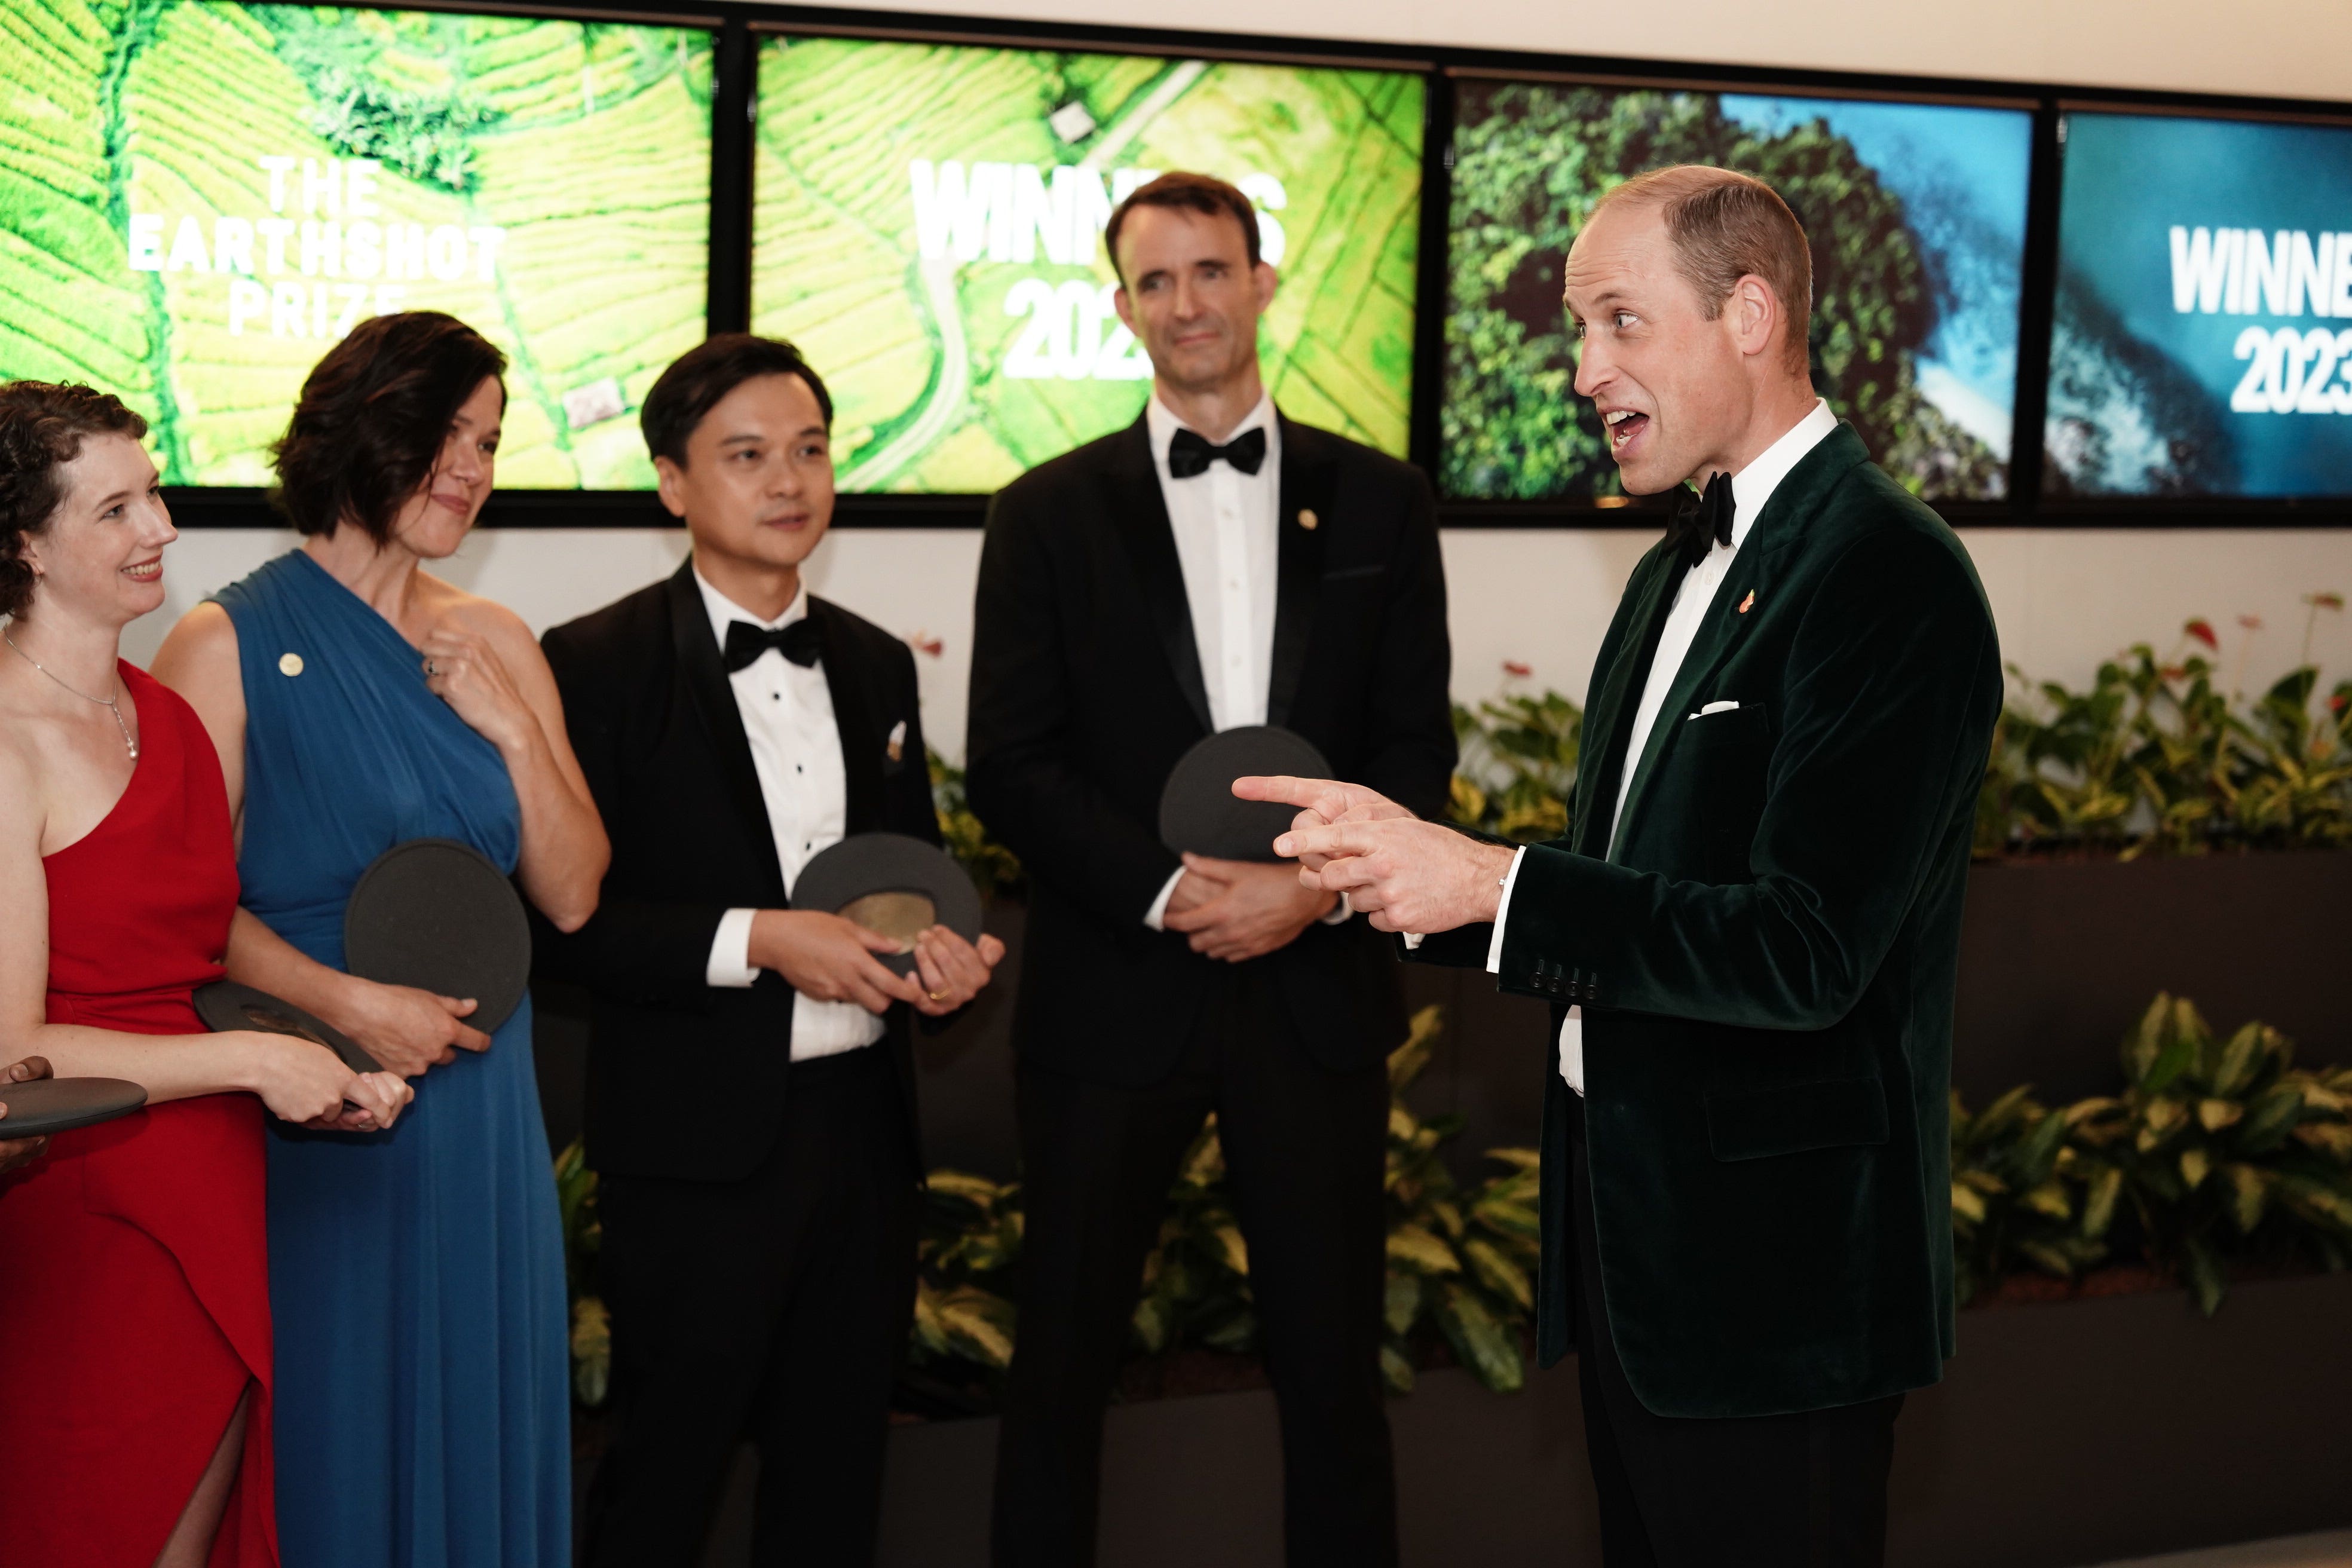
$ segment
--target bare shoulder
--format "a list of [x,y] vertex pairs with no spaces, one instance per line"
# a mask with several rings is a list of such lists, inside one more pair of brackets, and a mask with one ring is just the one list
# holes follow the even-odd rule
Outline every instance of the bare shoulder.
[[176,623],[159,649],[149,672],[163,684],[185,694],[188,683],[236,675],[238,666],[238,641],[234,623],[226,607],[209,599],[193,607]]
[[419,581],[430,595],[437,620],[488,641],[502,658],[537,663],[542,660],[536,637],[521,616],[498,601],[467,592],[430,574],[419,573]]
[[45,758],[59,740],[52,719],[23,692],[13,670],[0,677],[0,834],[14,839],[21,830],[30,830],[36,840],[47,812]]
[[425,595],[436,618],[466,632],[504,643],[508,638],[530,637],[527,626],[519,615],[497,601],[464,590],[438,576],[421,571],[416,574],[420,591]]

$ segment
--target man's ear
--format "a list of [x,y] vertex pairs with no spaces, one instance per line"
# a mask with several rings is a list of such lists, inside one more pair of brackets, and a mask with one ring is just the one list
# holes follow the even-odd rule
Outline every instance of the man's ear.
[[1113,297],[1114,309],[1120,322],[1130,333],[1139,339],[1140,335],[1137,331],[1128,289],[1122,281],[1116,289]]
[[684,520],[686,512],[682,493],[684,468],[667,457],[656,456],[652,459],[657,477],[657,494],[662,504],[672,516]]
[[1270,264],[1260,260],[1252,270],[1258,313],[1262,315],[1269,309],[1278,289],[1279,277],[1276,268]]
[[1783,313],[1769,284],[1755,273],[1742,276],[1734,285],[1725,306],[1736,344],[1743,354],[1756,356],[1773,353]]

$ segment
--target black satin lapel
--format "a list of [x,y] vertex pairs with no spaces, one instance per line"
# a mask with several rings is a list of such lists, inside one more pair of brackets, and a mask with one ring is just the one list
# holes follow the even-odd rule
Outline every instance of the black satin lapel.
[[1118,459],[1109,478],[1106,510],[1128,551],[1160,644],[1179,686],[1206,733],[1213,729],[1180,559],[1152,458],[1146,425],[1140,417],[1123,436]]
[[1267,704],[1267,723],[1286,728],[1311,642],[1314,620],[1320,597],[1325,546],[1337,482],[1337,464],[1313,433],[1281,417],[1282,460],[1276,516],[1278,578]]
[[1606,855],[1639,696],[1646,682],[1682,572],[1675,557],[1662,554],[1654,563],[1647,581],[1632,590],[1640,595],[1634,608],[1636,637],[1607,674],[1591,701],[1583,732],[1584,754],[1599,761],[1590,791],[1583,786],[1584,772],[1580,767],[1573,836],[1578,852],[1598,858]]
[[716,761],[753,849],[755,867],[764,873],[769,889],[778,904],[783,900],[783,885],[771,824],[735,698],[689,561],[669,581],[668,600],[680,681],[710,741]]
[[881,829],[885,812],[882,749],[887,742],[877,727],[879,721],[868,672],[857,668],[847,632],[835,605],[812,596],[808,614],[820,626],[823,668],[828,687],[845,775],[845,836],[852,836]]

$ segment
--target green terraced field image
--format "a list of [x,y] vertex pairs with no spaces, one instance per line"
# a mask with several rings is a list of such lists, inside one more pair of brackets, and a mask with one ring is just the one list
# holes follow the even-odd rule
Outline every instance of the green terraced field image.
[[458,314],[499,344],[512,360],[499,481],[511,487],[624,489],[653,483],[631,412],[660,368],[706,332],[712,45],[692,29],[194,0],[0,0],[0,46],[15,62],[0,112],[0,376],[86,381],[117,392],[152,420],[155,455],[167,484],[265,485],[268,455],[309,368],[364,312],[430,307]]
[[1407,441],[1423,117],[1422,80],[1396,73],[862,40],[773,38],[759,56],[751,306],[754,330],[795,341],[836,398],[835,462],[845,490],[951,493],[990,492],[1034,465],[1134,420],[1149,394],[1150,367],[1111,310],[1114,279],[1100,237],[1112,205],[1153,172],[1191,168],[1234,181],[1260,208],[1264,248],[1283,277],[1261,341],[1268,384],[1286,414],[1402,455]]

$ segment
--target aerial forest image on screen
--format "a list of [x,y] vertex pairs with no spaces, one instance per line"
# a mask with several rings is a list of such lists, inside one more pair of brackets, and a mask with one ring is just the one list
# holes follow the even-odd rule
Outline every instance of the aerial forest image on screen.
[[1113,312],[1115,280],[1101,238],[1112,205],[1156,172],[1185,168],[1231,179],[1258,207],[1263,250],[1282,279],[1261,340],[1267,384],[1286,414],[1402,455],[1408,428],[1424,88],[1409,74],[876,41],[777,38],[764,45],[759,64],[752,292],[753,328],[795,341],[824,376],[837,402],[835,456],[845,490],[954,493],[991,491],[1035,464],[1134,421],[1149,395],[1150,365]]
[[1766,179],[1788,199],[1811,237],[1816,274],[1811,344],[1816,388],[1858,429],[1875,458],[1913,491],[1931,499],[1996,500],[2008,493],[2032,118],[2017,110],[1473,80],[1460,83],[1453,175],[1439,479],[1447,495],[1471,500],[1596,500],[1622,493],[1591,403],[1574,396],[1573,342],[1560,303],[1563,257],[1597,198],[1627,177],[1670,163],[1698,163],[1736,168]]
[[704,336],[709,231],[710,40],[701,30],[199,0],[0,0],[0,47],[36,61],[0,111],[0,376],[83,380],[119,393],[153,424],[152,448],[166,484],[258,485],[306,373],[363,314],[431,307],[460,315],[510,357],[499,480],[504,486],[598,489],[646,487],[653,478],[630,412],[664,363]]

